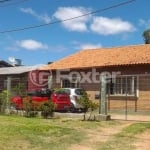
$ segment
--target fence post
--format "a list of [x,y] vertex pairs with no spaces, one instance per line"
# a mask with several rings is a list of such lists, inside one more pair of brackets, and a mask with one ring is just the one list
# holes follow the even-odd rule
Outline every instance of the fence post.
[[5,113],[8,114],[10,113],[9,104],[8,106],[9,102],[9,96],[11,92],[11,77],[7,77],[7,93],[6,106]]
[[107,115],[107,106],[106,93],[106,77],[107,76],[103,75],[101,77],[101,99],[100,112],[102,114]]
[[7,104],[8,102],[9,95],[8,94],[12,93],[11,92],[11,77],[7,77],[7,93],[8,91],[7,97]]
[[128,90],[127,86],[128,82],[127,81],[127,77],[124,79],[126,79],[125,82],[125,88],[126,92],[125,105],[125,120],[127,120],[128,110]]
[[101,94],[100,101],[99,111],[99,115],[95,117],[98,119],[96,120],[101,120],[99,121],[104,120],[110,120],[110,115],[107,115],[107,106],[106,91],[106,75],[101,75],[100,79],[101,83],[100,81],[101,85],[100,83]]

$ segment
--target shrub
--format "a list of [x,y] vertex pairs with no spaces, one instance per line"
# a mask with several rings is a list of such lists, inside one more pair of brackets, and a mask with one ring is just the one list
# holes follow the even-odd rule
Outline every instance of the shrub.
[[23,108],[25,112],[24,116],[27,117],[37,117],[35,116],[39,113],[36,112],[39,110],[39,105],[38,105],[34,102],[33,102],[31,97],[28,96],[28,97],[23,98]]
[[0,95],[0,112],[5,112],[5,109],[9,107],[10,103],[10,93],[6,90],[5,90],[1,92]]
[[40,108],[41,108],[41,114],[43,117],[43,118],[47,119],[50,115],[50,117],[54,117],[55,105],[53,102],[49,101],[50,102],[46,102],[42,104]]
[[86,114],[89,110],[90,111],[90,115],[88,119],[89,120],[91,120],[92,112],[96,109],[97,109],[99,105],[93,101],[89,99],[88,94],[85,92],[83,92],[83,94],[79,100],[78,99],[79,104],[81,104],[84,108],[84,119],[82,120],[86,120]]

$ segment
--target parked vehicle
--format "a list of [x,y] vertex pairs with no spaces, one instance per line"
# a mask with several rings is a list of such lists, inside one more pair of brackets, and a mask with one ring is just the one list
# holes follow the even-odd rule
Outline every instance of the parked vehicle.
[[[65,92],[55,91],[52,92],[48,90],[43,89],[45,90],[36,90],[28,92],[28,96],[30,96],[31,100],[37,104],[39,104],[39,105],[45,102],[48,102],[50,100],[56,105],[56,109],[54,110],[59,111],[66,111],[71,109],[71,104],[69,95]],[[23,107],[23,100],[20,96],[16,96],[11,99],[11,103],[15,105],[16,109],[22,109]]]
[[11,99],[11,105],[12,107],[18,109],[16,110],[20,109],[19,110],[23,108],[23,102],[21,97],[20,96],[16,96],[12,98]]
[[78,103],[78,101],[83,94],[83,92],[86,92],[81,88],[63,88],[69,95],[70,96],[70,100],[72,105],[72,111],[78,111],[76,110],[81,111],[85,110],[84,109],[84,107]]
[[54,104],[56,104],[56,110],[69,110],[67,111],[71,110],[72,104],[71,106],[70,96],[65,91],[61,91],[57,90],[53,92],[51,96],[51,99]]

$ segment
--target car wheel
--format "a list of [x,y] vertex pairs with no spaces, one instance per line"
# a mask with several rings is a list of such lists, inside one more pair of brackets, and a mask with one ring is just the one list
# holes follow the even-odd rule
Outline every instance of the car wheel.
[[70,112],[75,113],[76,111],[76,109],[72,103],[70,110]]

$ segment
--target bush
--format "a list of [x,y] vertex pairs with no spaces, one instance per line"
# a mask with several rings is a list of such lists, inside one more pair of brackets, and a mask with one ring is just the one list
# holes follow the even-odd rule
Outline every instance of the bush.
[[10,104],[10,93],[6,90],[5,90],[1,92],[0,95],[0,112],[3,112],[4,113],[6,108],[8,108]]
[[50,115],[50,117],[54,117],[55,105],[53,102],[49,101],[50,102],[46,102],[42,104],[40,108],[41,108],[41,114],[43,117],[43,118],[47,119]]
[[23,98],[23,108],[25,112],[24,116],[27,117],[37,117],[35,116],[39,113],[36,112],[39,110],[39,105],[38,105],[34,102],[33,102],[31,97],[28,96],[28,97]]
[[96,109],[97,109],[99,105],[93,101],[89,99],[88,94],[85,92],[83,92],[83,94],[79,100],[78,99],[79,104],[81,104],[84,108],[84,119],[82,120],[86,120],[86,114],[89,110],[90,111],[90,115],[88,119],[89,120],[91,120],[92,112]]

